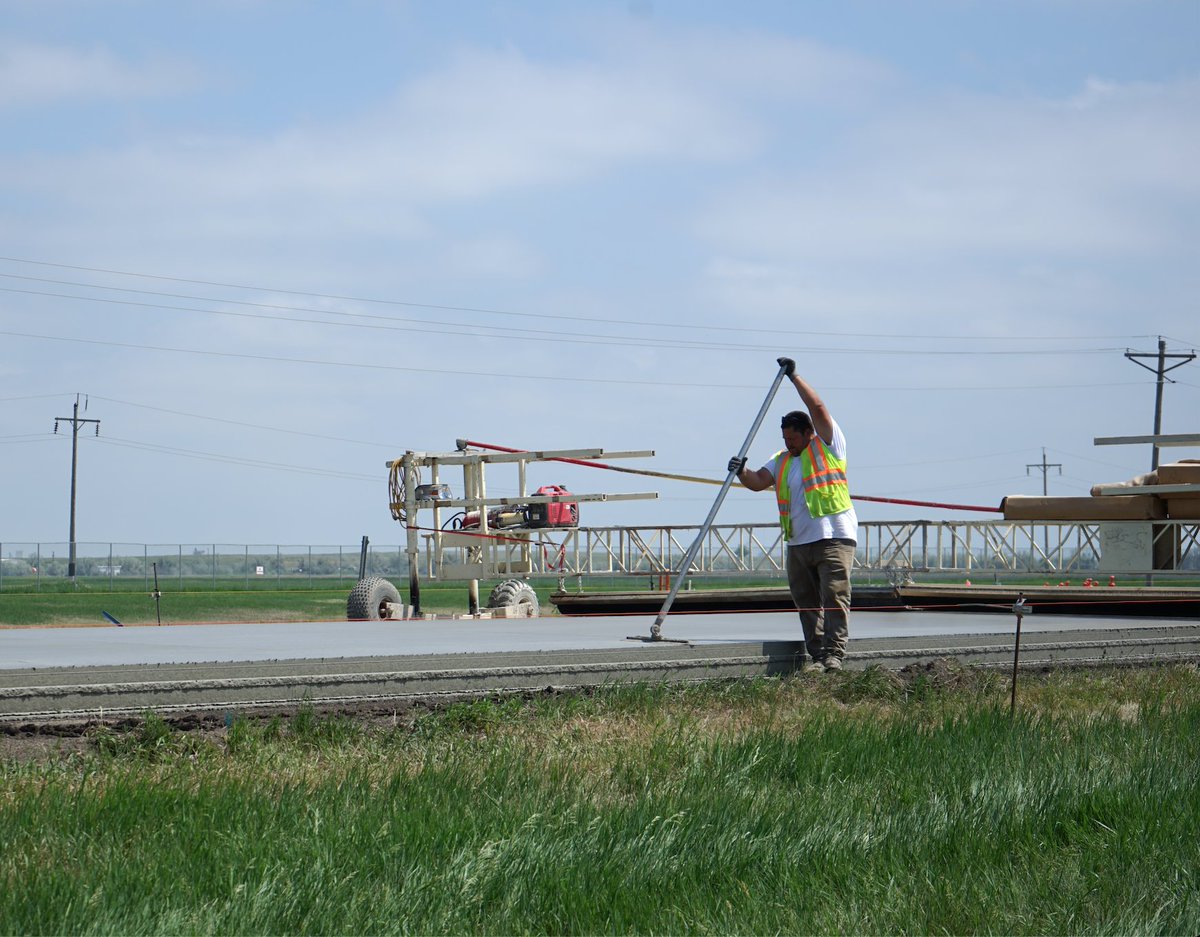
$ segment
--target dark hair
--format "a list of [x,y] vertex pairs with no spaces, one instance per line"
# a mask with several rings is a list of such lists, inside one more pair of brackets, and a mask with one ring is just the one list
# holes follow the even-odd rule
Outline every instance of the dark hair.
[[787,413],[782,417],[781,424],[781,429],[794,429],[802,432],[813,430],[813,425],[810,417],[806,412],[797,410]]

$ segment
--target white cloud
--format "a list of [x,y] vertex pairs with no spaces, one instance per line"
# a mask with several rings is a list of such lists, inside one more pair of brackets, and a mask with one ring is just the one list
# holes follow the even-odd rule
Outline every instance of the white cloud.
[[406,86],[381,122],[386,129],[375,142],[388,150],[396,181],[408,181],[421,196],[477,196],[516,186],[551,185],[587,178],[634,162],[680,160],[689,162],[724,161],[745,154],[758,135],[755,127],[731,110],[696,93],[676,76],[615,69],[604,64],[582,63],[568,66],[533,62],[516,52],[462,54],[449,68]]
[[927,277],[922,307],[935,309],[957,299],[961,306],[978,307],[1000,292],[1012,301],[1033,285],[1070,287],[1069,267],[1086,263],[1093,270],[1077,299],[1095,298],[1100,263],[1129,264],[1192,251],[1189,233],[1200,193],[1200,166],[1190,156],[1200,150],[1200,127],[1194,118],[1200,103],[1200,81],[1182,81],[1173,85],[1089,85],[1082,94],[1065,100],[1006,100],[960,96],[878,113],[833,152],[798,154],[788,169],[761,174],[718,195],[700,220],[700,231],[714,251],[709,273],[729,295],[783,308],[806,297],[819,301],[881,308],[910,305],[920,293],[919,276]]
[[97,100],[168,95],[195,88],[200,84],[198,71],[176,59],[158,59],[137,63],[126,61],[101,44],[83,48],[33,43],[10,42],[0,46],[0,107],[14,108]]
[[771,34],[752,29],[691,29],[649,30],[623,28],[602,32],[605,54],[627,71],[668,76],[681,80],[707,97],[753,106],[765,100],[841,106],[866,100],[900,79],[893,70],[875,59],[800,36]]
[[[572,184],[635,166],[726,164],[751,157],[776,130],[763,111],[768,101],[814,98],[868,85],[879,75],[868,63],[825,51],[814,43],[745,34],[728,37],[697,33],[684,39],[649,38],[602,52],[601,57],[564,63],[534,60],[517,50],[462,50],[440,68],[404,81],[392,99],[343,124],[297,126],[267,138],[145,136],[122,148],[65,159],[33,176],[75,188],[79,202],[142,194],[154,205],[194,202],[212,211],[265,215],[291,226],[299,199],[355,205],[344,221],[363,223],[373,215],[369,205],[386,205],[389,225],[396,208],[488,196],[501,192]],[[180,86],[181,78],[166,67],[133,67],[106,52],[28,46],[9,51],[9,79],[10,100],[31,101],[40,96],[145,94]],[[420,223],[401,217],[399,229]]]

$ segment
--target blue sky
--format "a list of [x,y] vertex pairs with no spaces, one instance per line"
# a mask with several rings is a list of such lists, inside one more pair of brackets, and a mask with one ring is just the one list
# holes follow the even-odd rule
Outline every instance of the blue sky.
[[[1094,447],[1093,438],[1151,431],[1155,380],[1124,352],[1190,352],[1200,341],[1195,305],[1200,283],[1200,3],[1109,0],[794,3],[634,2],[43,2],[0,0],[0,458],[0,543],[66,540],[71,438],[53,425],[82,394],[101,434],[80,436],[78,539],[83,542],[348,544],[401,542],[387,509],[385,461],[407,449],[449,451],[460,436],[517,447],[656,451],[640,468],[721,478],[771,385],[778,353],[791,354],[847,432],[852,490],[862,495],[996,506],[1004,495],[1041,493],[1044,446],[1051,494],[1074,495],[1148,469],[1147,447]],[[550,465],[530,479],[586,492],[659,491],[659,501],[588,506],[587,525],[700,523],[716,489]],[[1200,432],[1200,363],[1175,369],[1165,395],[1164,432]],[[768,496],[732,492],[718,521],[768,520]],[[778,417],[798,403],[785,387],[751,451],[756,464],[776,450]],[[985,515],[860,503],[862,520]],[[488,479],[498,495],[516,487],[501,471]]]

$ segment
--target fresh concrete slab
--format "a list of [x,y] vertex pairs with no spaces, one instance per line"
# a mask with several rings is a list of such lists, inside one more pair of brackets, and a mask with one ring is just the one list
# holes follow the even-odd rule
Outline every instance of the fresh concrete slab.
[[[287,709],[307,702],[324,707],[395,707],[403,700],[473,697],[499,692],[530,692],[629,682],[690,681],[793,673],[802,661],[798,620],[793,613],[675,615],[664,622],[664,637],[677,640],[646,642],[653,618],[565,618],[164,626],[0,630],[0,722],[55,722],[137,715],[151,709],[164,713]],[[984,666],[1008,666],[1013,656],[1015,615],[865,612],[854,615],[846,669],[877,665],[894,670],[944,657]],[[1022,666],[1054,666],[1066,663],[1146,663],[1200,659],[1200,623],[1050,617],[1022,620]]]
[[[333,621],[317,622],[0,629],[0,670],[8,669],[151,665],[516,652],[581,651],[600,649],[634,649],[645,645],[629,636],[649,636],[655,616],[547,617],[528,619],[455,619],[361,622]],[[988,634],[1011,635],[1015,627],[1015,615],[924,611],[862,612],[851,615],[851,641],[870,638],[939,637]],[[669,616],[663,624],[662,637],[702,645],[798,641],[801,633],[798,617],[792,612],[771,613],[722,613]],[[1023,620],[1023,632],[1122,629],[1162,625],[1159,619],[1101,618],[1027,615]]]

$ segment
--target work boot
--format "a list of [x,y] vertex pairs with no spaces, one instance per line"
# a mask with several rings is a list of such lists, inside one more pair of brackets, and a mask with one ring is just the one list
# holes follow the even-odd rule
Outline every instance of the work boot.
[[825,669],[821,661],[813,659],[815,660],[810,660],[803,665],[802,670],[803,673],[823,673]]
[[840,671],[842,668],[842,662],[840,658],[831,655],[825,658],[823,662],[823,668],[825,672]]

